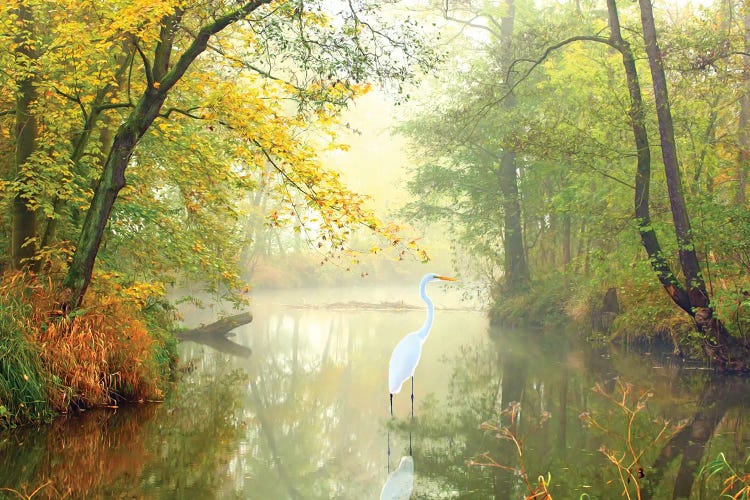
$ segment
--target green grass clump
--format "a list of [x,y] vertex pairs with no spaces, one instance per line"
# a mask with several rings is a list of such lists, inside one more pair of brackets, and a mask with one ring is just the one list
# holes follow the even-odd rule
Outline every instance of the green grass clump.
[[567,294],[561,280],[550,280],[542,282],[536,282],[531,285],[528,290],[513,295],[509,295],[500,290],[496,291],[493,298],[494,302],[490,311],[490,320],[492,324],[516,327],[544,328],[565,321],[566,317],[564,307]]
[[83,408],[127,402],[161,401],[176,362],[177,340],[170,331],[174,312],[164,300],[152,308],[144,298],[156,287],[145,284],[137,284],[124,289],[105,275],[91,288],[81,308],[66,316],[60,311],[61,293],[52,278],[25,273],[7,273],[0,277],[0,428],[44,421],[59,412],[66,412],[73,408]]
[[27,338],[26,326],[22,321],[29,316],[28,306],[19,297],[7,296],[0,299],[0,428],[6,428],[33,421],[46,421],[54,414],[47,397],[50,382],[45,373],[37,346]]

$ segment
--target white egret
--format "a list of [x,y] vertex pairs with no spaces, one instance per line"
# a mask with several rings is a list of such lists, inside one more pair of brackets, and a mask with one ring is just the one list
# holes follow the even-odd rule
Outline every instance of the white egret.
[[427,314],[425,322],[420,329],[407,335],[397,344],[392,353],[389,365],[389,386],[391,415],[393,415],[393,395],[400,392],[403,384],[407,379],[412,378],[412,392],[411,396],[412,406],[412,417],[414,412],[413,407],[414,396],[413,392],[413,376],[421,356],[422,347],[430,332],[434,315],[434,307],[432,301],[426,294],[426,285],[433,280],[456,281],[456,279],[431,273],[424,276],[420,283],[420,295],[427,306]]

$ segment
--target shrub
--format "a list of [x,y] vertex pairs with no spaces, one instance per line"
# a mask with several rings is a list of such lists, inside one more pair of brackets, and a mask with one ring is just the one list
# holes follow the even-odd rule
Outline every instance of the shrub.
[[[0,314],[0,321],[9,322],[13,335],[3,334],[3,340],[7,343],[14,339],[14,352],[28,353],[22,358],[15,354],[13,364],[4,363],[5,371],[11,375],[14,386],[9,392],[0,394],[0,402],[14,412],[21,403],[33,399],[30,394],[19,400],[19,388],[31,385],[18,377],[36,376],[39,382],[34,401],[43,401],[45,405],[63,413],[70,408],[114,404],[120,401],[140,401],[162,398],[161,384],[175,359],[175,341],[165,329],[152,336],[147,329],[141,303],[113,283],[105,276],[97,286],[91,288],[81,308],[66,316],[60,309],[62,294],[50,278],[44,279],[31,275],[13,273],[5,275],[0,283],[0,303],[7,314]],[[33,364],[35,375],[29,375],[24,363]],[[110,294],[99,293],[103,289],[110,289]],[[35,415],[28,415],[29,420],[36,420]]]

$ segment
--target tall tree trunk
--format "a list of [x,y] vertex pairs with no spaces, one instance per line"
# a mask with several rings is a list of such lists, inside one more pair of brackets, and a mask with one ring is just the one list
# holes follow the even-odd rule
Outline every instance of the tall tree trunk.
[[[750,56],[746,55],[743,58],[743,74],[744,78],[743,93],[740,98],[740,108],[738,138],[739,154],[737,166],[738,181],[736,195],[736,203],[738,207],[743,207],[746,201],[747,179],[747,174],[750,163]],[[750,7],[746,1],[742,8],[744,12],[742,16],[744,29],[744,50],[746,54],[750,54]]]
[[679,259],[685,278],[691,304],[695,307],[708,307],[708,299],[698,260],[692,240],[690,224],[680,174],[667,86],[662,57],[658,43],[652,9],[651,0],[639,0],[644,38],[652,77],[661,144],[661,148],[674,227],[678,245]]
[[528,286],[529,278],[529,273],[526,261],[523,240],[523,232],[521,226],[521,211],[519,198],[517,172],[514,152],[507,151],[502,154],[498,176],[503,199],[502,203],[504,218],[504,255],[505,293],[514,294],[523,290]]
[[[24,186],[26,177],[21,172],[36,148],[37,130],[37,121],[31,108],[37,96],[34,84],[33,67],[30,63],[36,58],[33,36],[33,15],[25,0],[19,0],[17,9],[18,21],[20,28],[15,40],[17,45],[16,56],[21,62],[21,74],[16,83],[17,88],[15,132],[16,136],[15,155],[15,178]],[[36,253],[36,211],[30,208],[28,199],[22,188],[13,197],[12,208],[11,265],[16,269],[29,266]]]
[[675,233],[678,245],[679,259],[684,277],[688,300],[686,305],[683,300],[676,301],[679,306],[692,316],[699,331],[706,335],[703,345],[705,353],[724,370],[745,370],[750,369],[747,349],[732,341],[723,324],[715,317],[701,272],[699,262],[692,239],[690,223],[683,191],[680,174],[666,79],[661,52],[659,47],[651,3],[651,0],[639,0],[643,33],[652,77],[663,159]]
[[662,285],[674,302],[684,308],[690,306],[687,294],[672,270],[662,250],[651,221],[649,204],[650,198],[651,156],[645,116],[645,110],[634,56],[629,44],[622,38],[617,8],[615,0],[607,0],[611,45],[621,52],[630,100],[629,116],[636,146],[637,160],[635,182],[634,211],[642,244],[647,253],[653,269]]
[[[505,143],[497,175],[502,195],[502,203],[504,218],[504,251],[505,293],[513,294],[523,290],[528,286],[529,278],[529,272],[524,248],[516,156],[513,145]],[[506,0],[507,9],[505,15],[501,19],[501,27],[500,38],[502,48],[501,63],[502,70],[507,71],[514,56],[512,40],[514,25],[514,0]],[[516,98],[511,92],[503,101],[503,109],[512,110],[516,105]],[[511,89],[507,80],[502,88]]]
[[87,212],[72,261],[64,281],[64,286],[70,290],[68,304],[71,310],[79,306],[90,282],[95,260],[112,208],[120,190],[125,186],[125,170],[137,143],[156,117],[166,97],[165,93],[150,87],[143,96],[127,121],[120,126],[115,136],[111,150],[105,164],[90,206]]

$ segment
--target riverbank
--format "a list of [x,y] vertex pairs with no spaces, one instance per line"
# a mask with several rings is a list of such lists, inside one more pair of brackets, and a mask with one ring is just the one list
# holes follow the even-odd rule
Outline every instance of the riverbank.
[[60,309],[61,294],[53,279],[23,273],[6,273],[0,281],[0,428],[48,421],[56,415],[74,410],[130,402],[160,400],[177,359],[176,340],[170,329],[172,318],[168,307],[154,298],[154,291],[140,287],[123,288],[107,278],[101,278],[94,283],[81,309],[67,315]]
[[580,338],[597,343],[630,345],[660,343],[670,344],[675,353],[698,360],[704,359],[691,317],[675,305],[658,285],[649,282],[612,284],[603,282],[590,282],[565,285],[565,281],[559,276],[552,279],[535,282],[527,291],[510,296],[495,292],[489,311],[491,324],[547,330],[563,327],[568,331],[575,331]]

